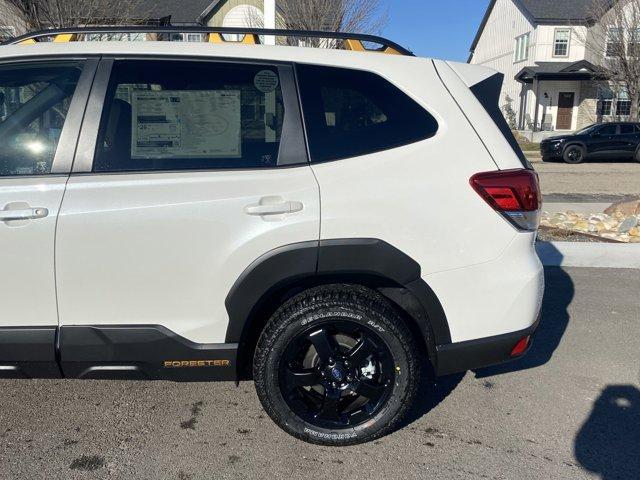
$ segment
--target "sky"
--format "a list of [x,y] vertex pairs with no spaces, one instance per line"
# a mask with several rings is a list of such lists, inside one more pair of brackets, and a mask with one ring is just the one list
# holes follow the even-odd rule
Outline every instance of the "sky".
[[464,62],[468,59],[470,47],[490,0],[387,0],[388,10],[388,23],[382,34],[386,37],[413,51],[416,55]]

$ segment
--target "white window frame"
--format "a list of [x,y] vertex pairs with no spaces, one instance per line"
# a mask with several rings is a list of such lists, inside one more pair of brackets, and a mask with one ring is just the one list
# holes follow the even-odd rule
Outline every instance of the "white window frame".
[[[572,30],[569,28],[556,28],[554,32],[553,53],[552,57],[560,57],[564,58],[569,57],[572,33]],[[564,46],[566,49],[566,54],[558,54],[556,49],[560,46]],[[558,37],[560,33],[567,33],[569,38],[565,39],[559,39]]]
[[528,60],[529,56],[529,52],[531,32],[528,32],[515,38],[514,63],[517,63]]

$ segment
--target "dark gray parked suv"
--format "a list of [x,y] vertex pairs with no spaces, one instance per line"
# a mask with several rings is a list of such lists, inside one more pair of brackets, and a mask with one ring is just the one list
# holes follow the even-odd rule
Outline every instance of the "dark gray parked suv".
[[615,123],[595,124],[571,134],[549,138],[541,142],[541,152],[543,161],[563,160],[567,163],[580,163],[586,160],[595,159],[632,159],[640,162],[640,123],[622,122],[624,123]]

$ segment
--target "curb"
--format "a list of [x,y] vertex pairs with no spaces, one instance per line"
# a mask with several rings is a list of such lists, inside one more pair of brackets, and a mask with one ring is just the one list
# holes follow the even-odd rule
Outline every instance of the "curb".
[[565,212],[570,210],[578,213],[591,214],[603,213],[612,203],[593,203],[551,202],[545,202],[543,198],[542,209],[543,211],[547,211],[550,215],[560,212]]
[[640,269],[640,244],[621,244],[574,242],[537,242],[536,249],[538,255],[544,266],[555,267],[581,267],[635,269]]

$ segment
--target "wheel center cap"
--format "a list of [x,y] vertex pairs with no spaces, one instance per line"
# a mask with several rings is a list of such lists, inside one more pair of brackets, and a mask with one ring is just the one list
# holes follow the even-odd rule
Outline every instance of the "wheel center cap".
[[334,366],[331,370],[330,372],[334,380],[340,382],[344,379],[345,374],[343,369],[342,368],[338,366]]

